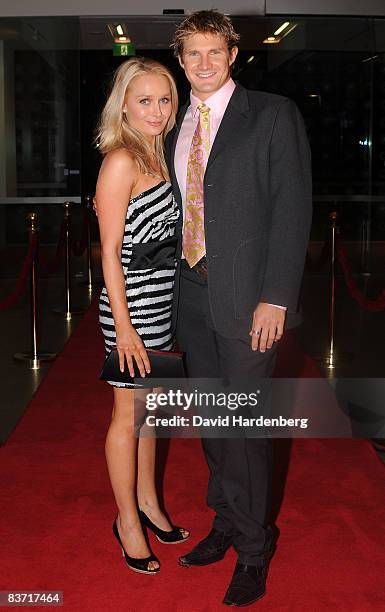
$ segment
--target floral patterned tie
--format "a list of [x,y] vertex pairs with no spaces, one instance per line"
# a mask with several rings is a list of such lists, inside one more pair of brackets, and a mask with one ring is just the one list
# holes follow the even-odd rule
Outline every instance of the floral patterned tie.
[[210,110],[205,104],[201,103],[197,107],[200,113],[199,120],[192,141],[189,154],[187,169],[186,198],[186,205],[183,232],[183,253],[190,267],[194,266],[205,254],[204,213],[204,191],[203,182],[205,170],[210,149],[210,131],[209,114]]

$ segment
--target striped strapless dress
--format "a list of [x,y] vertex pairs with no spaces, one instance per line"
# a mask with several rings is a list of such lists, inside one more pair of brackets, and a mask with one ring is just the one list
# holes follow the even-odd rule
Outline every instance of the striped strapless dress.
[[[125,280],[127,303],[131,321],[146,347],[161,350],[171,350],[173,341],[171,326],[174,279],[176,266],[175,255],[176,238],[175,227],[179,217],[179,211],[172,193],[171,184],[165,180],[157,185],[141,193],[129,201],[126,217],[121,259]],[[99,303],[99,320],[104,337],[106,356],[116,344],[116,333],[106,287],[102,288]],[[133,388],[123,383],[108,381],[113,386]]]

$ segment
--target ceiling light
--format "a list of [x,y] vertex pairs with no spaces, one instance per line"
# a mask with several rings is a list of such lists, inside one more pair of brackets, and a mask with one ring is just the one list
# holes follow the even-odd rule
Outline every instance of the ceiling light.
[[292,24],[291,26],[286,29],[283,33],[281,37],[281,39],[285,37],[293,31],[297,26],[297,24]]
[[265,44],[276,44],[280,42],[280,38],[277,38],[273,36],[270,36],[263,40],[264,45]]
[[275,36],[277,36],[290,25],[290,22],[284,22],[274,33]]
[[127,32],[126,26],[123,22],[123,24],[117,23],[111,23],[111,22],[106,24],[110,33],[113,39],[117,40],[119,36],[120,37],[123,36],[128,37]]

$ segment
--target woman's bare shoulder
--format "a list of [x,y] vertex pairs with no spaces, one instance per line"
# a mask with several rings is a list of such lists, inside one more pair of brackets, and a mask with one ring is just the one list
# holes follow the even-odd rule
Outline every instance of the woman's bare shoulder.
[[138,180],[139,174],[139,169],[132,154],[124,148],[120,148],[107,153],[103,160],[100,170],[96,187],[96,191],[99,195],[104,192],[110,194],[114,192],[121,194],[124,200],[129,197]]
[[138,175],[138,167],[136,163],[135,159],[132,153],[128,150],[122,147],[121,148],[115,149],[111,151],[106,154],[103,160],[102,167],[103,170],[111,170],[129,172],[134,175]]

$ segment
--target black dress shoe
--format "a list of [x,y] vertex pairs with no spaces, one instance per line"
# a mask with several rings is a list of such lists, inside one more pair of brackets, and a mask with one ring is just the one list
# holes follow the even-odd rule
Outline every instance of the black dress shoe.
[[219,531],[213,528],[205,539],[198,543],[191,552],[179,558],[179,564],[185,567],[193,566],[202,566],[210,564],[223,559],[226,552],[231,545],[233,540],[233,535],[227,535],[225,532]]
[[262,598],[266,590],[266,584],[267,562],[260,567],[239,563],[237,563],[234,572],[233,576],[223,601],[224,604],[234,606],[243,606],[248,605]]

